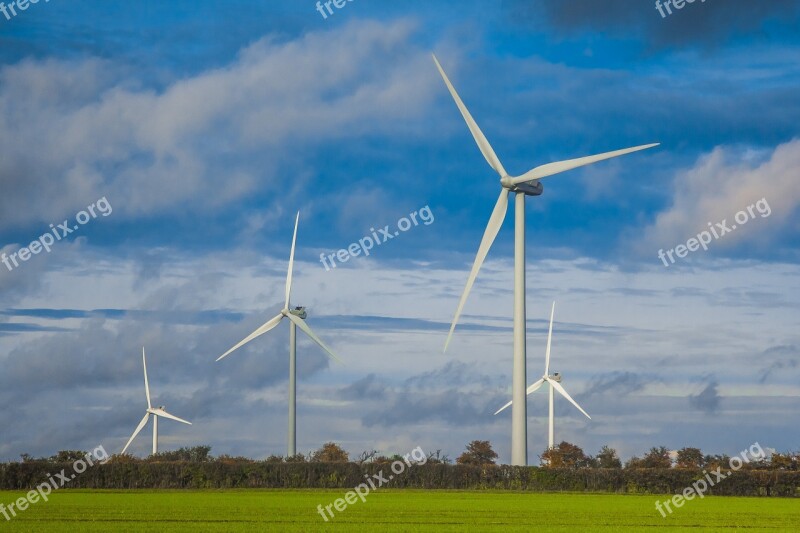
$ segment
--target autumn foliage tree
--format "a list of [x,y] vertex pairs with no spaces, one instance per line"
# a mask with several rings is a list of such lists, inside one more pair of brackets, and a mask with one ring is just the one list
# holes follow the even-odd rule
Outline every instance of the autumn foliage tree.
[[498,454],[493,450],[489,441],[482,441],[476,440],[471,442],[467,445],[466,450],[456,460],[457,464],[468,465],[480,465],[495,464]]
[[614,469],[618,469],[622,467],[621,461],[615,449],[611,448],[608,446],[603,446],[600,451],[594,459],[593,463],[596,468]]
[[704,458],[704,467],[710,471],[718,468],[725,469],[729,468],[730,461],[730,457],[726,454],[716,455],[706,455]]
[[626,468],[655,468],[668,469],[672,467],[672,462],[668,450],[662,446],[660,447],[653,447],[643,458],[633,457],[626,463]]
[[310,462],[338,463],[339,462],[349,462],[349,456],[346,451],[334,442],[328,442],[319,449],[312,453],[310,457]]
[[563,441],[555,447],[547,449],[540,457],[542,466],[554,468],[581,468],[591,466],[592,460],[584,452],[581,448],[576,445]]
[[676,468],[695,469],[702,469],[705,464],[705,459],[700,449],[690,447],[686,447],[677,451],[677,461]]

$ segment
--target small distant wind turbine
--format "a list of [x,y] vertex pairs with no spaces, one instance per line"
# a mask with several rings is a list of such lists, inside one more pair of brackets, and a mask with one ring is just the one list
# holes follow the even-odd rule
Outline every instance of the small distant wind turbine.
[[515,402],[512,411],[512,466],[527,466],[527,415],[525,397],[526,372],[525,241],[525,196],[540,196],[544,192],[540,179],[601,161],[657,146],[658,143],[649,144],[573,159],[541,165],[519,176],[509,176],[493,149],[459,96],[434,55],[433,60],[481,152],[487,162],[500,176],[501,191],[488,223],[450,328],[444,349],[446,351],[477,275],[505,219],[508,207],[508,196],[510,192],[515,193],[515,242],[512,397]]
[[192,425],[191,423],[166,412],[164,406],[153,408],[151,403],[151,399],[147,373],[145,351],[144,346],[142,355],[143,361],[145,390],[148,408],[145,415],[124,448],[121,453],[124,454],[134,439],[146,425],[151,415],[153,415],[153,444],[152,451],[153,455],[158,454],[158,417],[162,417],[174,420],[188,425]]
[[307,316],[306,308],[300,307],[290,308],[294,254],[300,213],[298,211],[293,237],[285,290],[285,305],[278,315],[271,319],[239,343],[219,357],[218,362],[239,348],[276,327],[284,317],[290,319],[290,346],[289,353],[290,357],[289,374],[289,428],[287,452],[290,457],[296,455],[296,328],[300,328],[306,335],[323,349],[327,355],[336,361],[342,363],[336,355],[304,322]]
[[[527,396],[536,391],[546,382],[550,385],[549,392],[549,429],[548,448],[554,448],[554,390],[556,390],[588,418],[591,418],[566,391],[560,383],[562,379],[560,373],[549,374],[550,366],[550,361],[551,343],[553,324],[555,302],[553,302],[551,313],[549,329],[546,352],[546,361],[545,372],[543,377],[528,387],[526,393]],[[512,405],[513,399],[499,409],[495,414],[496,415],[508,407]]]

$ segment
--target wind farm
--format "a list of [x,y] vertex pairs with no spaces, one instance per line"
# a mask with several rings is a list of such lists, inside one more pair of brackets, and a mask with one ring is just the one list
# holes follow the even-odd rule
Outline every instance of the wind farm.
[[0,532],[279,531],[497,532],[526,531],[796,531],[800,518],[799,334],[800,138],[800,11],[798,1],[656,2],[458,2],[191,2],[47,2],[4,0],[0,10]]

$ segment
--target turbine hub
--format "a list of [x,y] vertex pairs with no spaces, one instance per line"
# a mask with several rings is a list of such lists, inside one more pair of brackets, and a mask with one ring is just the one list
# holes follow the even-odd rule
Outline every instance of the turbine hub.
[[300,306],[296,306],[294,309],[290,309],[289,312],[290,313],[300,318],[305,320],[307,317],[307,313],[306,308]]

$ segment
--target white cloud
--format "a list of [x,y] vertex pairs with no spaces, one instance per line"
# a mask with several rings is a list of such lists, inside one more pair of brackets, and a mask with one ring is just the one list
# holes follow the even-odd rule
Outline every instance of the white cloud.
[[764,153],[720,147],[700,158],[693,167],[680,173],[675,179],[672,203],[667,209],[657,214],[654,223],[645,228],[638,246],[644,255],[654,256],[659,248],[673,248],[708,228],[708,224],[726,220],[729,228],[736,223],[733,216],[764,198],[772,211],[766,219],[755,209],[755,221],[751,220],[746,227],[741,227],[710,244],[709,249],[729,249],[746,244],[749,250],[764,251],[784,237],[784,230],[794,230],[794,215],[800,203],[800,189],[797,185],[800,174],[800,138],[778,146],[772,151]]
[[198,211],[218,208],[257,189],[263,194],[279,190],[285,195],[286,185],[314,174],[285,176],[281,171],[287,160],[302,170],[308,146],[336,139],[356,138],[371,133],[401,133],[420,126],[414,119],[422,116],[432,97],[435,78],[430,72],[429,57],[419,48],[409,43],[414,28],[408,23],[358,22],[338,29],[311,33],[286,43],[267,36],[243,50],[237,59],[227,66],[174,82],[162,90],[143,88],[122,69],[99,60],[63,61],[29,61],[0,69],[0,143],[4,150],[0,163],[1,211],[0,230],[31,222],[49,222],[103,195],[110,198],[119,219],[161,213],[176,207]]

